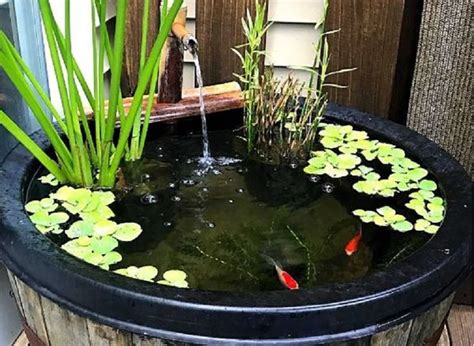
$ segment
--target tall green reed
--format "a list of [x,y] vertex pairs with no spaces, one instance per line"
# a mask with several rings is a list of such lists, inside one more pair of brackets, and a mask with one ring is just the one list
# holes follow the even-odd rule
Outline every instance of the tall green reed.
[[[305,159],[311,151],[317,136],[317,129],[328,105],[327,88],[331,87],[344,88],[344,86],[328,83],[327,78],[336,74],[353,71],[355,69],[345,69],[329,72],[330,55],[327,36],[337,31],[325,32],[325,26],[329,0],[323,0],[324,10],[321,20],[316,24],[315,29],[318,34],[317,40],[314,46],[314,64],[310,67],[289,67],[293,69],[303,70],[309,73],[309,83],[303,82],[295,78],[290,74],[285,80],[277,80],[274,76],[272,67],[265,69],[263,62],[266,53],[261,49],[262,42],[271,24],[266,22],[266,6],[257,1],[254,19],[247,11],[247,17],[242,20],[243,31],[248,43],[233,49],[241,61],[243,73],[237,76],[242,84],[245,106],[245,124],[247,145],[249,152],[256,149],[259,153],[277,160],[283,158],[289,160]],[[241,47],[244,51],[240,52]]]
[[[142,28],[142,38],[139,76],[136,90],[132,98],[130,107],[125,111],[120,87],[125,37],[125,28],[128,0],[116,0],[117,15],[113,43],[110,39],[106,25],[107,0],[91,0],[91,9],[93,41],[92,56],[94,74],[93,81],[93,90],[89,87],[79,66],[72,53],[71,14],[71,0],[65,0],[65,25],[63,33],[54,17],[49,0],[38,0],[55,76],[58,86],[63,116],[52,103],[44,90],[4,32],[0,32],[0,66],[18,90],[49,140],[56,156],[51,157],[33,141],[29,137],[21,128],[17,126],[5,112],[0,111],[0,125],[4,126],[10,133],[36,157],[41,164],[61,182],[88,187],[113,188],[117,173],[124,158],[136,160],[142,155],[151,112],[151,106],[157,82],[161,52],[183,0],[175,0],[171,8],[162,13],[160,29],[148,55],[146,54],[149,10],[149,0],[145,0]],[[104,64],[106,57],[110,63],[111,73],[109,100],[105,100]],[[146,92],[149,100],[142,126],[142,104]],[[94,116],[92,124],[87,120],[86,108],[92,109]],[[95,31],[98,17],[99,43],[96,42]],[[82,103],[81,93],[85,95],[87,104]],[[117,120],[121,124],[117,130]]]

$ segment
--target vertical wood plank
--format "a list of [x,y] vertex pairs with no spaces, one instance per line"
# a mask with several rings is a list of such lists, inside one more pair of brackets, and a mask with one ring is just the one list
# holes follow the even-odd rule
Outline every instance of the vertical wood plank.
[[230,49],[236,46],[245,43],[245,38],[242,32],[241,18],[245,16],[247,9],[251,10],[252,15],[254,15],[256,0],[199,0],[196,4],[196,34],[200,49],[200,59],[202,70],[204,85],[210,85],[228,82],[236,80],[232,73],[240,73],[241,69],[241,64],[238,58]]
[[373,335],[371,338],[370,346],[376,346],[395,345],[399,346],[406,345],[408,341],[409,336],[412,325],[412,321],[410,320],[384,332]]
[[41,304],[43,311],[44,319],[48,332],[50,345],[52,346],[72,345],[77,346],[92,346],[90,342],[89,337],[86,320],[60,307],[46,298],[41,297]]
[[[421,341],[425,343],[425,344],[434,346],[438,340],[436,340],[434,344],[432,339],[434,334],[441,328],[440,332],[442,332],[444,322],[451,307],[454,296],[454,294],[429,310],[425,313],[414,319],[412,325],[407,345],[412,346],[419,346]],[[436,339],[440,337],[440,334],[438,334]]]
[[130,333],[126,332],[100,324],[97,324],[87,319],[87,327],[89,336],[90,344],[93,346],[125,346],[132,345],[132,336]]
[[[143,10],[143,0],[128,0],[127,12],[125,42],[124,58],[123,65],[121,85],[122,93],[124,97],[132,96],[137,86],[139,67],[142,26]],[[149,53],[157,36],[159,30],[160,8],[160,4],[161,0],[151,0],[150,3],[149,29],[147,41],[147,48]]]
[[10,285],[12,289],[12,291],[14,295],[17,307],[20,313],[23,317],[23,319],[25,315],[22,304],[18,289],[18,288],[14,275],[8,270],[7,269],[7,273],[9,280]]
[[355,1],[339,0],[331,0],[329,8],[327,30],[341,29],[341,32],[328,36],[331,49],[331,70],[336,70],[344,68],[356,67],[357,71],[338,75],[332,78],[332,82],[342,85],[349,85],[348,89],[330,89],[330,100],[345,105],[355,107],[363,111],[378,114],[388,118],[394,85],[404,10],[405,0],[359,0]]
[[38,294],[17,278],[15,278],[16,283],[21,302],[24,312],[24,317],[29,327],[44,343],[48,345],[51,344],[46,324],[45,324],[42,306],[41,298]]
[[446,6],[446,2],[432,1],[425,1],[423,11],[418,54],[408,117],[408,126],[421,133],[439,144],[461,162],[465,168],[473,174],[474,161],[473,146],[474,129],[473,122],[473,109],[472,94],[474,79],[472,71],[473,67],[472,22],[473,9],[472,0],[458,0]]

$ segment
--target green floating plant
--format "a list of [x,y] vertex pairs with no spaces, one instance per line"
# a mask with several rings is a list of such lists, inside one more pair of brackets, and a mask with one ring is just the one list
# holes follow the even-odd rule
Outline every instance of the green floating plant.
[[35,224],[36,228],[43,234],[49,233],[60,234],[64,231],[60,226],[65,223],[69,220],[69,214],[62,212],[57,212],[49,213],[46,211],[41,210],[36,212],[30,216],[31,221]]
[[[68,186],[63,186],[46,198],[36,201],[31,201],[25,205],[25,209],[31,214],[30,218],[40,232],[44,234],[49,233],[60,234],[64,232],[71,240],[62,245],[63,249],[72,255],[92,264],[107,270],[113,265],[118,263],[122,260],[122,256],[114,250],[119,246],[119,242],[131,242],[140,236],[142,232],[141,225],[134,223],[125,223],[119,224],[109,219],[115,215],[109,206],[115,201],[115,196],[112,192],[94,191],[83,188],[75,188]],[[61,227],[72,219],[74,222],[65,230]]]
[[349,175],[349,171],[353,169],[362,162],[358,156],[351,154],[336,154],[333,150],[327,149],[324,151],[318,151],[312,152],[313,157],[308,161],[309,165],[303,170],[308,174],[321,175],[325,174],[333,178],[340,178]]
[[406,217],[397,213],[394,209],[388,206],[383,207],[379,208],[375,211],[368,211],[360,209],[352,211],[354,215],[359,216],[364,223],[374,223],[379,226],[389,226],[393,229],[400,232],[407,232],[413,230],[414,227],[412,223],[406,219]]
[[58,186],[59,184],[59,182],[56,177],[52,174],[48,174],[39,178],[38,179],[41,183],[53,186],[54,187]]
[[129,266],[131,267],[116,270],[115,273],[135,279],[151,282],[156,278],[158,274],[158,270],[155,267],[151,266],[138,267],[134,266]]
[[117,240],[109,236],[101,238],[97,238],[85,236],[79,238],[68,242],[61,247],[70,254],[85,261],[93,265],[101,267],[102,269],[109,270],[110,266],[119,263],[122,259],[120,253],[112,251],[120,245]]
[[433,192],[424,190],[420,190],[409,195],[411,199],[408,203],[405,204],[406,207],[415,211],[418,215],[422,216],[425,220],[431,223],[440,223],[443,221],[445,212],[444,200],[440,197],[435,197]]
[[422,231],[426,232],[430,234],[435,234],[439,230],[439,226],[437,225],[433,225],[431,222],[424,219],[420,219],[416,221],[414,228],[418,231]]
[[63,186],[55,193],[50,197],[62,202],[62,206],[69,212],[74,215],[78,215],[81,219],[95,222],[114,217],[115,215],[108,205],[112,204],[115,200],[115,195],[111,192],[97,191],[93,191],[83,188],[75,188],[68,186]]
[[188,282],[186,280],[188,275],[184,272],[179,270],[168,270],[170,271],[166,271],[163,275],[163,280],[158,281],[157,283],[163,285],[172,286],[180,288],[188,288],[189,286]]
[[380,195],[384,197],[393,197],[397,191],[397,182],[391,179],[379,179],[381,178],[379,174],[374,172],[371,172],[363,176],[364,180],[360,180],[353,185],[353,187],[357,192],[364,193],[370,195]]
[[[326,150],[313,152],[309,164],[304,170],[308,174],[322,175],[326,174],[333,178],[340,178],[349,175],[360,179],[353,184],[353,188],[360,193],[385,197],[394,197],[397,193],[414,191],[409,195],[410,201],[404,205],[424,218],[416,221],[415,226],[402,215],[397,214],[391,207],[378,208],[377,212],[373,211],[355,210],[354,214],[360,217],[363,222],[372,222],[380,226],[389,226],[398,231],[405,232],[414,229],[432,234],[437,232],[444,217],[445,209],[443,199],[433,193],[439,188],[434,180],[425,179],[430,173],[414,161],[407,157],[405,151],[392,144],[371,140],[365,131],[355,131],[352,126],[320,123],[320,143]],[[362,158],[369,162],[377,160],[384,165],[390,166],[391,173],[387,178],[383,178],[374,168],[361,164]]]

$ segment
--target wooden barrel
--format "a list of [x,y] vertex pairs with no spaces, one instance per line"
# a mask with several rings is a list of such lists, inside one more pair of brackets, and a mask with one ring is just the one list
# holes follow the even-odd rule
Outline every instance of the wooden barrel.
[[[185,345],[184,343],[158,339],[132,333],[107,326],[82,317],[67,310],[37,293],[9,271],[9,278],[18,307],[22,316],[26,334],[31,346],[63,346],[72,345],[76,346],[119,345],[155,345]],[[357,339],[348,340],[344,342],[329,344],[336,346],[342,345],[393,346],[402,346],[406,345],[415,346],[423,345],[428,346],[436,346],[441,334],[453,300],[453,294],[440,303],[420,315],[393,328],[377,334]]]

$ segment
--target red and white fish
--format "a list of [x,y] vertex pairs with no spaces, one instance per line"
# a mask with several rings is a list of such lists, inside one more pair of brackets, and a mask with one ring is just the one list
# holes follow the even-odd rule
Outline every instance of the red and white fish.
[[346,244],[345,248],[345,252],[347,256],[350,256],[357,252],[359,248],[360,243],[362,236],[362,228],[359,228],[359,230],[355,236]]
[[281,264],[272,258],[266,255],[262,255],[262,256],[270,265],[274,266],[275,269],[279,279],[283,286],[289,289],[290,290],[297,290],[299,289],[299,285],[297,281],[287,272],[283,270]]

